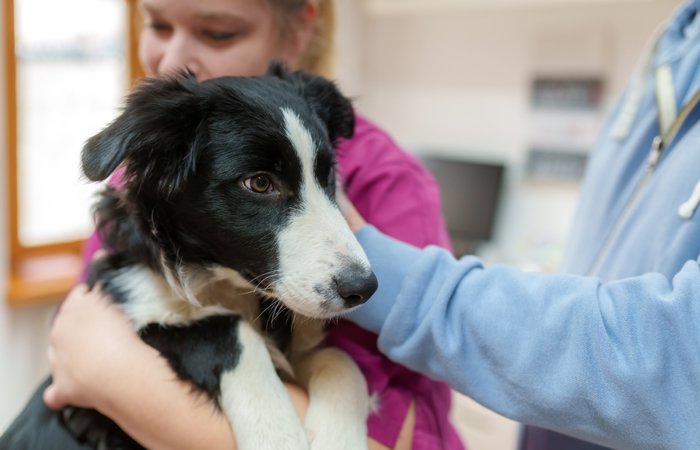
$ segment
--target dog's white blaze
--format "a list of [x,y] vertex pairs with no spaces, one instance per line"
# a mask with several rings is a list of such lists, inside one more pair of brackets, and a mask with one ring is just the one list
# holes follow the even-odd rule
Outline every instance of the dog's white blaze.
[[224,412],[229,419],[236,432],[237,447],[241,449],[303,450],[308,448],[307,439],[289,396],[273,366],[263,338],[246,322],[240,322],[238,336],[242,351],[237,365],[234,370],[225,372],[221,375],[221,390],[220,403]]
[[[281,299],[290,307],[298,312],[311,317],[325,317],[342,312],[342,298],[329,299],[327,295],[334,290],[333,274],[343,270],[343,265],[352,262],[359,264],[370,271],[370,266],[366,256],[337,207],[328,198],[316,179],[314,173],[314,165],[316,150],[312,137],[297,114],[287,108],[282,108],[286,134],[297,154],[301,163],[302,177],[300,192],[300,210],[294,214],[290,222],[278,236],[278,243],[280,251],[280,268],[283,276],[275,288]],[[325,296],[315,289],[320,286],[327,288]]]

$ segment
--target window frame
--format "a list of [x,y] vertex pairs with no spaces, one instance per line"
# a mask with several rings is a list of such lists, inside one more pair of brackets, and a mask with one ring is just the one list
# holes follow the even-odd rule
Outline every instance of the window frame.
[[[5,91],[6,143],[8,219],[7,224],[7,250],[9,255],[6,294],[7,303],[14,306],[60,300],[76,282],[79,275],[83,240],[58,241],[46,244],[29,246],[22,243],[19,236],[19,212],[20,200],[19,195],[17,130],[17,76],[14,0],[4,0],[3,23],[4,27]],[[135,0],[119,0],[127,3],[127,58],[129,82],[131,85],[143,75],[138,59],[138,34],[141,20]]]

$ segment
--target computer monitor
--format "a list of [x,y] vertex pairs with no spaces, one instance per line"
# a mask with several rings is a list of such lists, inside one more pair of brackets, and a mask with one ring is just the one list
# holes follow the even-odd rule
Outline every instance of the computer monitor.
[[474,252],[480,242],[487,241],[492,238],[502,188],[504,172],[504,165],[495,163],[487,163],[430,156],[424,156],[422,161],[435,177],[441,190],[442,207],[455,251],[458,256]]

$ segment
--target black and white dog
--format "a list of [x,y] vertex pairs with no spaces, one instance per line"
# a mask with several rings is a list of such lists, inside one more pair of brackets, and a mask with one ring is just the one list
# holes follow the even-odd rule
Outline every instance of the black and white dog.
[[[366,419],[369,403],[365,380],[350,358],[336,349],[318,348],[323,336],[323,319],[334,317],[368,300],[378,285],[362,250],[335,204],[335,140],[353,135],[354,123],[353,107],[329,80],[273,65],[267,76],[224,78],[200,82],[188,74],[164,80],[148,80],[129,96],[124,112],[105,130],[88,140],[82,152],[83,173],[92,181],[104,180],[120,166],[124,168],[122,189],[106,188],[95,210],[110,255],[92,264],[92,279],[122,307],[144,340],[160,351],[177,374],[210,396],[234,427],[238,448],[243,450],[322,449],[366,449]],[[41,403],[40,391],[0,440],[2,449],[141,448],[97,411],[69,408],[54,414]],[[305,422],[301,424],[280,378],[294,380],[308,389],[310,402]]]

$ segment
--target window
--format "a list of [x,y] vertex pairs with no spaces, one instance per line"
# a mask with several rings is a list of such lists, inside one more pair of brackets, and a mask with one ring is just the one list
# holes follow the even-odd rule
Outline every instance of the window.
[[135,0],[5,0],[5,42],[7,142],[10,270],[7,297],[12,304],[62,297],[74,283],[81,267],[80,254],[83,240],[91,228],[90,207],[96,187],[82,180],[80,173],[80,151],[85,140],[97,132],[114,118],[131,81],[139,75],[136,60],[136,15]]

